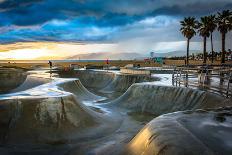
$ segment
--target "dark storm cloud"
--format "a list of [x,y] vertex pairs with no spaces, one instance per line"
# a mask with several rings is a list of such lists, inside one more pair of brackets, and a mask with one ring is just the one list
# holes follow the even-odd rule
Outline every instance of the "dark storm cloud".
[[200,2],[190,3],[183,6],[178,5],[166,6],[156,9],[150,14],[155,15],[163,15],[182,16],[194,16],[199,17],[197,16],[202,16],[210,14],[214,14],[220,11],[228,9],[232,9],[232,1],[230,2],[222,3],[224,2],[214,2],[210,1],[208,2]]
[[43,0],[16,0],[18,1],[14,0],[6,0],[0,3],[0,11],[8,10],[17,8],[18,7],[24,6],[28,6],[35,3],[42,1]]
[[118,0],[117,2],[112,0],[105,1],[101,0],[95,1],[97,0],[4,0],[0,5],[0,9],[1,11],[0,16],[3,21],[2,23],[9,24],[20,25],[20,26],[41,24],[47,21],[54,19],[60,19],[77,18],[81,16],[86,16],[86,20],[88,20],[88,17],[93,17],[97,20],[95,22],[105,23],[110,25],[119,23],[119,25],[126,24],[134,20],[151,15],[167,14],[168,15],[198,15],[205,14],[219,10],[232,7],[232,2],[220,0],[202,1],[190,0],[187,2],[180,3],[177,1],[172,1],[166,2],[166,0],[161,1],[157,0],[145,0],[141,1],[133,0]]
[[[192,16],[198,16],[216,12],[220,10],[232,8],[232,4],[231,0],[190,0],[186,1],[180,0],[104,0],[0,0],[0,28],[3,36],[0,37],[0,41],[3,42],[24,40],[78,40],[98,40],[111,39],[107,35],[111,32],[110,28],[114,31],[129,24],[135,23],[147,18],[163,15],[173,16],[173,18],[191,15]],[[93,32],[93,35],[85,35],[88,31]],[[14,25],[14,29],[6,28]],[[67,35],[67,33],[74,33],[74,35]],[[33,27],[37,26],[40,28],[34,29]]]

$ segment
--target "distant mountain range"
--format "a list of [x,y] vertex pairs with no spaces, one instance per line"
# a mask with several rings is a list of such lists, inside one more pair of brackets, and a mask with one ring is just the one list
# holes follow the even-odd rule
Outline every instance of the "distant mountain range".
[[[101,52],[97,53],[93,53],[83,54],[79,54],[64,58],[67,59],[72,60],[76,59],[85,60],[103,60],[107,59],[114,60],[135,60],[133,59],[141,60],[145,58],[147,58],[151,56],[148,54],[142,54],[133,52],[131,53],[126,53],[108,52]],[[186,51],[171,51],[173,52],[161,53],[154,53],[154,57],[177,57],[184,56],[186,55]],[[194,53],[198,53],[201,51],[190,51],[190,54]]]
[[139,59],[143,57],[144,57],[144,55],[137,53],[124,53],[108,52],[101,52],[97,53],[93,53],[83,54],[79,54],[69,57],[65,58],[68,59],[72,59],[89,60],[103,60],[107,59],[114,60],[126,60]]

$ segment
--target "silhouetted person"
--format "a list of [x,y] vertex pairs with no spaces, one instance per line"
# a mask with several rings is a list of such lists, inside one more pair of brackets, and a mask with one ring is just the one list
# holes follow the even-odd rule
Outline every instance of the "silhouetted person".
[[105,59],[107,60],[105,61],[107,65],[107,70],[109,70],[109,59]]
[[51,70],[52,68],[52,62],[50,60],[48,63],[50,67]]
[[48,63],[50,67],[50,79],[52,76],[52,70],[51,72],[52,68],[52,62],[50,60]]

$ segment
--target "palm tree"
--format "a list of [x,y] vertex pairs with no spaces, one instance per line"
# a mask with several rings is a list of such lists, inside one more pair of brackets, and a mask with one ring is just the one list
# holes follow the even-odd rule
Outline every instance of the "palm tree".
[[231,12],[228,10],[223,10],[225,11],[220,12],[222,13],[218,12],[217,23],[218,27],[218,31],[221,33],[222,39],[222,52],[221,63],[225,63],[225,44],[226,34],[229,30],[229,27],[228,20],[231,15]]
[[228,26],[228,30],[231,31],[232,31],[232,12],[229,13],[231,14],[228,18],[228,24],[227,22]]
[[180,21],[181,26],[182,26],[180,30],[183,35],[187,38],[187,52],[186,61],[186,65],[189,65],[189,44],[190,40],[196,33],[195,29],[197,28],[198,23],[194,17],[187,17],[186,19],[185,17],[183,21]]
[[208,16],[208,27],[210,32],[211,46],[211,55],[212,53],[211,57],[211,61],[213,64],[214,56],[213,41],[213,33],[214,31],[217,27],[216,20],[216,16],[215,15],[212,15]]
[[203,62],[205,65],[207,56],[206,49],[207,39],[210,35],[209,27],[208,22],[209,19],[206,15],[205,17],[201,17],[198,29],[199,35],[203,37],[204,46],[203,47]]

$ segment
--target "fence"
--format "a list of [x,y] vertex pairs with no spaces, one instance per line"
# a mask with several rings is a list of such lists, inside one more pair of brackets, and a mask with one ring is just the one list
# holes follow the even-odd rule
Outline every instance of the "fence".
[[178,86],[185,85],[183,86],[190,87],[197,87],[200,89],[206,90],[212,92],[228,97],[232,97],[232,70],[231,66],[215,66],[217,67],[209,66],[194,66],[190,67],[177,67],[174,69],[172,77],[173,85]]

